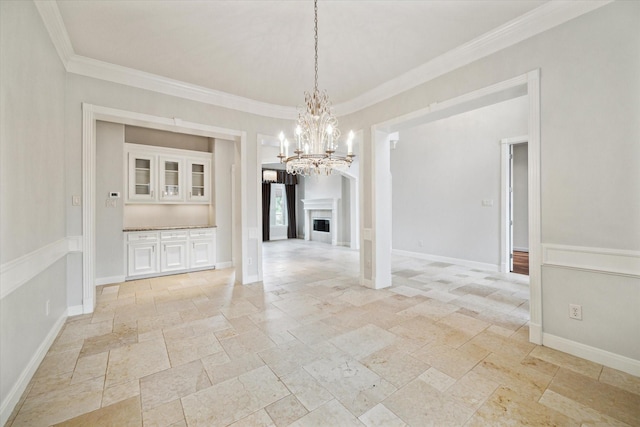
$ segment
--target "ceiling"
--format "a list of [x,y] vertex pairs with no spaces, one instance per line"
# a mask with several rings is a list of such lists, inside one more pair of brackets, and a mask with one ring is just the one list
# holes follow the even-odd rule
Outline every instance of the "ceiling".
[[[136,1],[94,0],[88,1],[56,0],[74,54],[250,99],[280,106],[295,106],[303,103],[303,92],[313,88],[314,71],[313,4],[310,0],[161,1],[149,0]],[[327,90],[333,104],[346,102],[379,86],[546,3],[540,0],[479,0],[417,1],[321,0],[318,5],[319,45],[319,88]]]

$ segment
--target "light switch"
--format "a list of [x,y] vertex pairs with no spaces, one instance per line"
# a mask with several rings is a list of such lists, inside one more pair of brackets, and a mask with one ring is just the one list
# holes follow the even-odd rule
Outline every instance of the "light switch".
[[493,200],[489,199],[483,199],[482,202],[482,206],[489,207],[493,206]]
[[81,196],[77,195],[73,195],[75,196],[72,196],[72,206],[80,206],[81,204]]

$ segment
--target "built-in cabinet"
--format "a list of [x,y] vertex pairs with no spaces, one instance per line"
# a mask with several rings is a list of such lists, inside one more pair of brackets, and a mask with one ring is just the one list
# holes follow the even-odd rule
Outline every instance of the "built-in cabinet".
[[162,231],[144,231],[126,232],[127,274],[128,278],[145,277],[214,268],[215,264],[215,255],[216,237],[215,228],[197,228],[195,229],[177,229]]
[[158,266],[158,237],[157,233],[151,232],[145,233],[125,233],[127,237],[127,276],[131,277],[155,274],[159,271]]
[[198,204],[211,202],[211,153],[183,150],[126,143],[125,148],[127,179],[127,193],[125,202],[130,204],[137,203],[194,203]]

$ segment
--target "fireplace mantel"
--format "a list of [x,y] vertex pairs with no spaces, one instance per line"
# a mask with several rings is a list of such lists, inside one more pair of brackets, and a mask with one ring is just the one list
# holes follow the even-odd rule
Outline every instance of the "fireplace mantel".
[[335,246],[337,245],[340,226],[338,222],[338,206],[340,199],[336,198],[325,198],[323,199],[302,199],[304,207],[305,215],[304,229],[305,231],[305,240],[311,240],[312,228],[312,211],[331,211],[331,244]]

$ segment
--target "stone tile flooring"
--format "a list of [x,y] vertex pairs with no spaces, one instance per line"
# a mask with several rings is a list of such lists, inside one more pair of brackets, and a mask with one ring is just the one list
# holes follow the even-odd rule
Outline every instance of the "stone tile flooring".
[[370,426],[603,425],[640,426],[640,379],[609,368],[528,342],[528,287],[525,281],[448,264],[396,257],[392,261],[394,287],[374,291],[358,285],[359,255],[348,249],[297,240],[264,244],[264,283],[233,287],[234,269],[170,276],[99,287],[95,314],[70,318],[39,368],[8,424],[15,426],[334,426],[363,425]]

